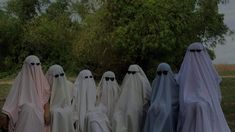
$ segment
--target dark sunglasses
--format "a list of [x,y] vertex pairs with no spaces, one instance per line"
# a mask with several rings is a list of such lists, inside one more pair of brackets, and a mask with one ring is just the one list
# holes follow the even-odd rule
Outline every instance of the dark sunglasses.
[[201,52],[201,49],[190,49],[190,52]]
[[64,73],[60,73],[62,74],[57,74],[53,76],[56,78],[58,78],[60,76],[64,76]]
[[135,71],[127,71],[128,74],[135,74],[137,72]]
[[167,75],[168,73],[168,71],[157,71],[157,75],[160,76],[163,74],[163,75]]
[[85,79],[89,78],[93,78],[93,76],[85,76]]
[[105,77],[105,80],[107,81],[111,80],[109,81],[114,81],[114,77]]
[[39,66],[41,64],[39,63],[29,63],[33,66],[35,65]]

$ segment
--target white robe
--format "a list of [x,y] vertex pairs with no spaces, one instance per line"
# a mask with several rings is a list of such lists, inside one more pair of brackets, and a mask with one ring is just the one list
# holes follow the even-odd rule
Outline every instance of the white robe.
[[46,75],[47,78],[51,87],[50,109],[52,119],[51,120],[51,132],[75,132],[73,124],[74,123],[73,116],[73,112],[71,102],[72,99],[71,94],[71,84],[67,79],[65,75],[64,71],[62,67],[58,65],[54,65],[50,67]]
[[152,85],[153,91],[151,97],[151,104],[150,106],[146,117],[145,126],[144,132],[176,132],[177,130],[178,113],[179,107],[179,98],[178,93],[179,95],[179,89],[173,74],[169,65],[165,63],[160,63],[157,69],[157,73],[158,73],[155,78]]
[[191,44],[188,48],[182,64],[177,78],[180,88],[179,96],[180,106],[178,126],[178,132],[228,132],[232,131],[229,128],[225,118],[220,104],[221,98],[220,88],[219,84],[221,80],[213,65],[205,47],[200,43],[196,42],[196,43]]
[[94,110],[90,111],[86,114],[85,124],[85,128],[84,131],[87,132],[111,132],[111,129],[109,120],[106,114],[107,113],[105,109],[106,109],[105,106],[104,106],[100,104],[100,105],[95,108]]
[[112,125],[113,132],[140,132],[143,128],[144,120],[147,110],[150,98],[151,87],[149,82],[145,74],[141,68],[137,65],[131,65],[127,71],[136,72],[135,74],[126,74],[126,75],[123,81],[122,87],[122,91],[116,107],[115,110],[113,118]]
[[9,121],[9,132],[44,132],[45,130],[44,119],[44,106],[48,101],[50,93],[49,90],[49,85],[42,71],[40,61],[37,56],[31,55],[26,58],[23,65],[22,69],[19,73],[15,80],[9,93],[6,99],[6,101],[2,109],[3,113],[7,114],[10,120]]
[[[106,107],[107,111],[108,118],[111,119],[113,115],[114,109],[115,106],[119,97],[120,92],[120,88],[116,80],[114,72],[108,71],[104,73],[100,82],[98,86],[98,90],[97,94],[98,94],[97,104],[99,104],[101,103]],[[112,80],[109,78],[113,78],[113,80]],[[109,80],[105,80],[108,78]]]
[[85,128],[84,120],[85,122],[85,117],[88,111],[92,110],[95,108],[96,98],[96,85],[92,75],[90,71],[88,70],[84,70],[80,72],[75,82],[75,87],[74,98],[75,96],[74,103],[74,119],[76,122],[76,132],[84,132],[84,126]]

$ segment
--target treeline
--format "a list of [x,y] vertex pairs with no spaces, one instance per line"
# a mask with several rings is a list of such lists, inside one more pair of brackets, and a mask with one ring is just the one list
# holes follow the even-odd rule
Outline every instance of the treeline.
[[[175,71],[179,68],[187,46],[191,43],[197,41],[203,41],[209,47],[214,47],[219,43],[223,43],[225,34],[229,30],[223,22],[223,15],[218,13],[218,4],[219,0],[107,0],[103,1],[87,0],[57,0],[53,1],[47,0],[8,0],[7,5],[0,10],[0,73],[10,74],[20,68],[25,57],[31,54],[37,55],[41,60],[45,69],[51,65],[56,63],[62,65],[67,72],[76,75],[81,69],[88,68],[94,72],[95,76],[100,76],[105,70],[112,70],[121,77],[125,73],[128,66],[133,63],[140,64],[150,77],[154,76],[157,64],[160,62],[166,62],[172,65]],[[213,50],[211,50],[212,55],[213,57]]]

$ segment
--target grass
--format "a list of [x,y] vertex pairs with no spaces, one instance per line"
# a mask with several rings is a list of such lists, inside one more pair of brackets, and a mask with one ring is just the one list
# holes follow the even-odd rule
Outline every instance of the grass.
[[3,104],[5,101],[5,99],[10,89],[11,85],[9,84],[0,84],[0,108],[2,108]]
[[[221,84],[221,89],[223,98],[222,101],[222,107],[226,118],[230,128],[232,132],[235,132],[235,77],[231,78],[223,78],[223,82]],[[7,79],[0,79],[0,107],[2,108],[2,106],[7,95],[11,86],[11,85],[8,83],[12,81],[11,80],[10,78],[5,78]],[[219,70],[220,75],[227,76],[235,76],[235,68],[233,72],[233,70],[228,71],[219,69],[218,72]],[[68,78],[71,80],[75,80],[75,78]],[[6,82],[5,84],[1,82]],[[222,68],[224,68],[223,66]]]
[[224,78],[222,83],[221,85],[222,97],[223,95],[222,103],[222,107],[227,120],[229,125],[232,132],[235,132],[235,78]]

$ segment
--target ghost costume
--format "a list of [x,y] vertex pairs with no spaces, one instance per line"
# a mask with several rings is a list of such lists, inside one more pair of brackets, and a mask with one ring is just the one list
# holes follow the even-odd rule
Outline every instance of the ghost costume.
[[144,132],[176,132],[177,130],[178,111],[179,107],[179,101],[178,103],[179,97],[178,96],[179,89],[173,74],[169,65],[165,63],[161,63],[158,67],[157,70],[157,74],[153,82],[152,86],[153,90],[151,98],[151,105],[148,111],[146,119]]
[[112,122],[112,126],[113,132],[138,132],[142,131],[143,125],[145,119],[145,115],[149,105],[150,95],[151,91],[151,87],[147,78],[145,74],[141,68],[137,65],[131,65],[128,70],[128,73],[125,75],[122,86],[122,90],[121,94],[116,106]]
[[111,132],[111,129],[109,120],[106,114],[107,112],[106,108],[101,102],[100,104],[86,114],[85,125],[84,131],[87,132]]
[[113,114],[114,108],[119,96],[120,90],[119,86],[116,80],[114,72],[108,71],[104,73],[100,82],[98,86],[98,97],[97,104],[98,104],[102,103],[107,109],[107,114],[109,118],[110,119],[111,119]]
[[178,125],[178,132],[230,132],[230,130],[225,119],[220,103],[221,99],[220,87],[219,84],[221,80],[219,76],[214,67],[205,47],[201,43],[198,42],[191,44],[188,48],[182,64],[177,78],[180,88],[179,98],[180,104],[180,109]]
[[44,120],[44,106],[48,101],[50,95],[49,86],[49,85],[45,77],[41,68],[41,64],[39,58],[33,55],[32,55],[26,58],[24,62],[23,66],[21,70],[18,74],[6,99],[6,101],[2,109],[3,113],[7,114],[9,118],[9,132],[43,132],[45,131]]
[[51,87],[50,107],[51,117],[51,132],[74,132],[73,121],[73,111],[71,103],[72,98],[71,95],[72,88],[71,82],[68,81],[65,75],[64,71],[62,67],[58,65],[52,65],[47,72],[46,77]]
[[80,72],[75,82],[75,90],[74,95],[75,93],[74,106],[74,115],[76,122],[76,132],[84,132],[84,122],[87,112],[92,110],[95,108],[96,98],[96,85],[91,72],[88,70],[84,70]]

